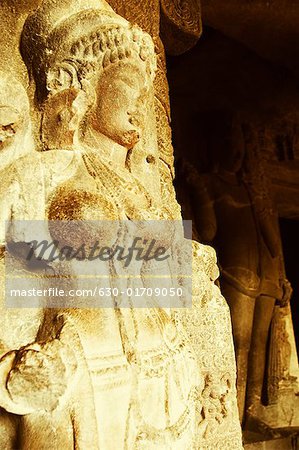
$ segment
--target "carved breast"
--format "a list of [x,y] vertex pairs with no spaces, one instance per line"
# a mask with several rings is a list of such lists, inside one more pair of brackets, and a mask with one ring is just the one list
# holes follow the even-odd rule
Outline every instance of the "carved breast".
[[47,212],[47,217],[50,222],[49,227],[52,239],[59,242],[59,247],[69,246],[78,248],[82,245],[92,247],[98,240],[102,245],[112,247],[116,241],[121,228],[121,219],[131,226],[126,226],[134,236],[148,241],[155,240],[157,247],[161,246],[169,248],[173,242],[177,230],[176,222],[164,219],[170,216],[157,205],[153,205],[146,190],[129,174],[126,180],[124,174],[120,175],[105,164],[101,163],[99,169],[92,174],[81,158],[76,172],[69,180],[59,185],[52,193],[48,201]]
[[59,241],[59,247],[70,246],[74,248],[78,248],[83,245],[87,247],[92,247],[97,240],[107,246],[112,246],[116,239],[119,226],[119,213],[114,203],[106,194],[98,192],[94,187],[90,186],[83,187],[79,181],[75,178],[58,187],[54,193],[48,205],[47,215],[49,220],[49,228],[52,239]]

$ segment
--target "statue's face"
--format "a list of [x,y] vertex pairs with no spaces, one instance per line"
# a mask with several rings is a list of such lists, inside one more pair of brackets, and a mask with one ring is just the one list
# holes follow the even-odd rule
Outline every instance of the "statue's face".
[[0,169],[2,169],[18,157],[22,150],[22,146],[26,146],[25,137],[28,131],[29,125],[29,109],[27,96],[22,86],[17,82],[15,80],[11,81],[0,76]]
[[97,100],[96,106],[93,112],[93,125],[94,129],[110,138],[114,141],[128,149],[132,149],[142,136],[145,124],[148,95],[150,87],[150,81],[146,69],[146,64],[140,60],[131,58],[109,65],[101,75],[98,81],[96,90]]

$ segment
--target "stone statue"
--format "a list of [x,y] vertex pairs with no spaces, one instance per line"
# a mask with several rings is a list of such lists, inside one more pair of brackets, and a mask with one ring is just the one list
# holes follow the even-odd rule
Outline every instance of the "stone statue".
[[[149,449],[154,447],[184,449],[211,448],[241,448],[241,435],[236,412],[235,391],[235,368],[228,310],[219,290],[214,284],[218,272],[213,251],[194,242],[193,247],[196,310],[164,307],[162,300],[149,298],[141,309],[132,300],[124,309],[122,295],[106,295],[107,308],[74,307],[39,309],[38,328],[30,339],[23,336],[20,346],[10,344],[4,348],[0,362],[1,386],[0,406],[20,422],[19,432],[11,436],[10,449],[17,438],[21,448],[36,449],[48,448],[54,441],[57,448]],[[18,229],[14,223],[15,219],[43,220],[46,225],[46,233],[70,243],[70,234],[52,225],[57,221],[82,223],[76,232],[77,242],[90,244],[91,240],[103,234],[114,243],[119,235],[129,238],[129,222],[141,221],[143,237],[149,238],[153,235],[168,248],[190,262],[181,224],[176,225],[177,212],[162,202],[154,105],[153,81],[156,69],[156,58],[152,40],[145,32],[114,13],[106,2],[91,0],[79,2],[65,0],[59,3],[47,0],[26,21],[21,44],[22,54],[36,87],[36,118],[39,122],[40,135],[35,148],[44,150],[18,159],[9,169],[7,179],[8,186],[15,186],[24,193],[17,203],[17,215],[8,217],[12,224],[9,236],[15,245],[31,242],[34,234],[30,228]],[[122,282],[122,286],[155,287],[155,281],[148,277],[149,270],[156,275],[159,267],[149,267],[141,263],[134,266],[132,279]],[[59,266],[60,274],[72,274],[73,283],[80,287],[80,273],[86,268],[97,271],[97,266],[83,258],[78,261],[66,262]],[[115,273],[125,274],[123,263],[105,264],[105,268],[111,288],[119,286]],[[50,281],[34,268],[23,267],[19,254],[12,256],[22,268],[18,271],[34,273],[43,287]],[[177,266],[168,262],[164,267],[174,287]],[[149,220],[164,221],[165,232],[160,233]],[[55,262],[45,259],[38,262],[57,273]],[[222,314],[223,328],[217,328],[217,317]],[[215,354],[210,362],[211,347],[215,345]],[[218,354],[216,339],[224,348]],[[202,308],[202,323],[196,322]],[[103,226],[103,220],[110,221],[109,228]],[[212,336],[206,340],[207,328]]]
[[276,301],[282,303],[289,300],[289,285],[282,270],[281,247],[277,219],[270,202],[269,193],[265,186],[261,161],[257,165],[258,150],[250,139],[251,131],[245,124],[242,130],[241,123],[237,120],[233,122],[231,144],[227,150],[223,149],[215,160],[215,173],[199,175],[193,167],[186,163],[182,171],[192,192],[193,204],[192,210],[195,217],[196,227],[200,240],[215,245],[219,257],[222,278],[221,283],[222,291],[230,306],[232,318],[238,371],[237,384],[239,412],[242,421],[244,417],[244,410],[252,410],[256,406],[261,404],[262,390],[266,365],[266,351],[270,325]]
[[[292,288],[286,277],[277,211],[271,193],[271,183],[267,172],[266,159],[263,153],[265,137],[265,130],[245,123],[243,129],[246,152],[244,180],[248,188],[255,216],[259,224],[259,248],[261,283],[260,288],[262,299],[269,297],[276,300],[271,319],[270,328],[266,337],[269,341],[267,353],[261,350],[260,337],[256,337],[249,358],[250,371],[247,398],[247,428],[258,428],[261,422],[261,431],[271,433],[271,429],[286,427],[288,423],[298,423],[298,414],[296,413],[298,402],[295,395],[298,390],[298,368],[294,371],[297,364],[292,362],[297,356],[294,340],[290,303]],[[263,393],[264,402],[261,402],[260,389],[263,381],[266,388]],[[254,328],[260,331],[260,321],[255,315]],[[260,362],[263,357],[264,363]],[[263,317],[261,312],[259,317]]]

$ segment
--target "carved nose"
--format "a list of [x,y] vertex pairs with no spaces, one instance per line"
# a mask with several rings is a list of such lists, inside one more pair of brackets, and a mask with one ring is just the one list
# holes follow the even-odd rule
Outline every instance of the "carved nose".
[[138,109],[134,109],[136,110],[128,111],[127,113],[130,117],[134,117],[139,115],[140,114]]
[[128,115],[135,120],[135,119],[141,122],[143,121],[146,115],[146,108],[143,106],[139,106],[133,110],[128,112]]

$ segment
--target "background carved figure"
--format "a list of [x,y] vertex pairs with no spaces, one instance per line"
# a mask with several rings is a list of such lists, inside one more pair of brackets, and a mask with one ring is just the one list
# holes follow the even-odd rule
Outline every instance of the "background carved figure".
[[195,168],[185,161],[181,163],[179,177],[187,186],[187,198],[191,199],[191,209],[184,213],[193,215],[195,225],[194,234],[204,242],[213,243],[219,256],[221,271],[221,289],[230,306],[232,317],[238,371],[237,382],[239,413],[242,420],[248,419],[251,427],[257,426],[259,421],[265,420],[260,413],[264,383],[268,378],[268,386],[271,381],[268,377],[267,348],[270,326],[274,311],[275,304],[282,306],[288,305],[291,293],[291,288],[285,275],[277,214],[274,210],[269,191],[269,185],[264,169],[263,161],[260,156],[259,137],[247,123],[243,124],[239,118],[233,120],[227,144],[213,153],[213,173],[200,175]]

